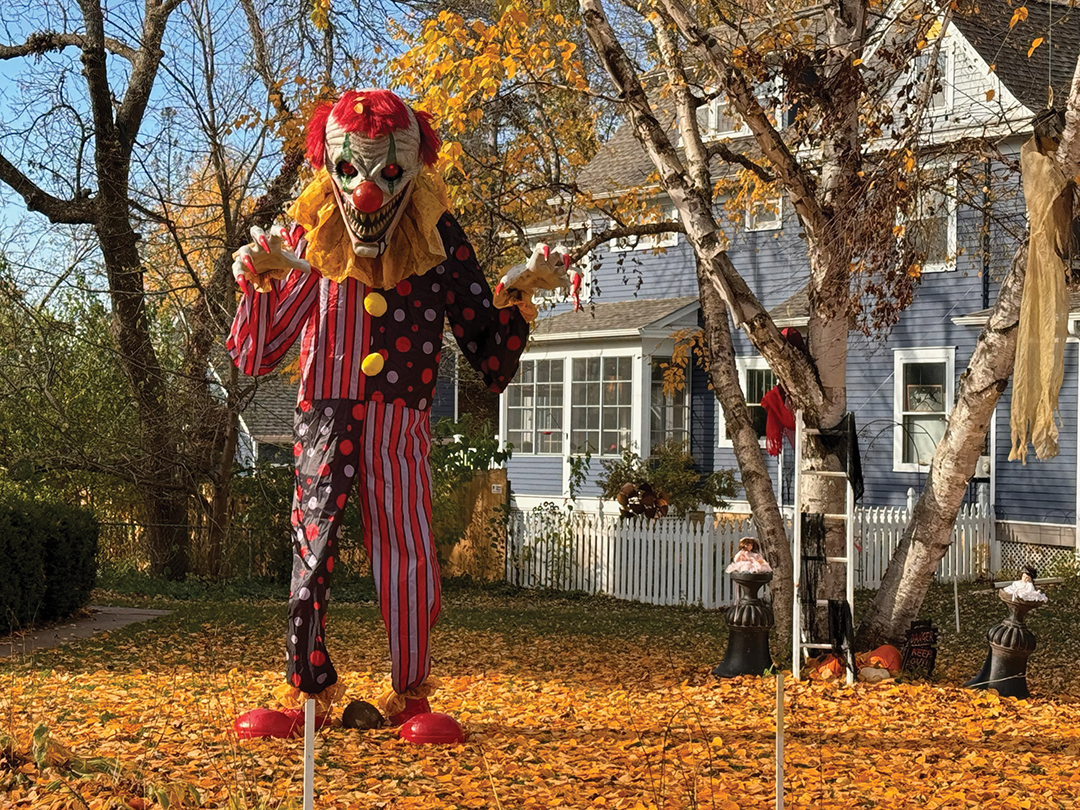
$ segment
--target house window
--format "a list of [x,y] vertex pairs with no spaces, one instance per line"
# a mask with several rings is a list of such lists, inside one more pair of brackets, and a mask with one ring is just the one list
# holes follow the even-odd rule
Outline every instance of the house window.
[[[639,250],[649,250],[672,247],[678,244],[678,232],[668,232],[659,234],[633,235],[614,239],[609,242],[610,248],[613,252],[623,252]],[[676,223],[679,219],[678,212],[672,205],[664,210],[664,220]],[[618,223],[609,220],[608,227],[613,228],[619,227]]]
[[746,212],[746,221],[745,226],[747,231],[768,231],[779,230],[782,226],[782,207],[783,199],[781,195],[780,197],[750,202]]
[[938,443],[944,435],[949,408],[953,397],[954,348],[936,349],[907,349],[894,351],[894,470],[899,471],[925,470],[930,463]]
[[[776,385],[776,378],[764,359],[760,357],[737,358],[736,363],[740,378],[740,383],[745,397],[751,421],[760,440],[765,436],[767,414],[761,403],[763,395]],[[722,409],[718,409],[720,422],[718,432],[720,446],[730,447],[732,443],[727,431]]]
[[601,456],[618,455],[631,448],[632,434],[632,357],[598,357],[576,358],[572,359],[571,388],[571,400],[570,453],[577,454],[588,452]]
[[[751,135],[749,127],[731,105],[725,93],[719,93],[708,105],[705,117],[704,135],[710,139],[733,138]],[[782,107],[781,100],[783,93],[783,81],[781,77],[775,77],[759,84],[755,91],[757,99],[774,125],[781,120]]]
[[664,366],[670,363],[670,358],[653,358],[650,397],[650,434],[651,452],[655,452],[658,447],[670,442],[689,443],[689,428],[688,385],[684,382],[682,389],[671,394],[664,394]]
[[515,452],[525,454],[561,454],[563,445],[562,417],[563,405],[563,360],[528,360],[522,361],[515,379],[507,388],[507,440],[512,446]]
[[920,175],[913,214],[905,224],[905,233],[910,247],[921,264],[923,272],[939,272],[949,270],[955,266],[956,244],[956,226],[955,181],[948,177],[946,168],[935,168]]
[[[911,77],[913,92],[917,95],[923,92],[923,83],[929,77],[933,84],[926,110],[931,115],[946,113],[951,107],[952,95],[952,77],[951,73],[952,61],[949,41],[945,39],[939,49],[932,40],[917,54],[912,64],[913,72]],[[936,62],[932,78],[930,72],[936,54]]]

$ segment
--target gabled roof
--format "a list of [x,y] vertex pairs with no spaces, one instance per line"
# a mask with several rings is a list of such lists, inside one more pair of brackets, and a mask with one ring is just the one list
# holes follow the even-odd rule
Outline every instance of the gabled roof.
[[[952,322],[958,325],[981,326],[987,322],[993,311],[993,306],[952,318]],[[1069,321],[1080,319],[1080,290],[1071,290],[1068,294]]]
[[[1034,113],[1047,107],[1048,83],[1053,85],[1055,105],[1061,110],[1068,95],[1080,45],[1080,10],[1060,0],[1052,3],[1036,0],[1012,3],[1007,0],[979,0],[973,11],[965,11],[963,5],[955,13],[952,24],[976,50],[987,64],[993,66],[998,77],[1020,102]],[[1010,28],[1011,18],[1021,6],[1027,7],[1028,17]],[[1033,42],[1040,37],[1043,42],[1028,54]]]
[[667,328],[679,319],[693,312],[699,304],[697,296],[665,299],[633,300],[605,303],[587,304],[578,312],[566,312],[537,320],[533,326],[531,339],[537,342],[603,337],[636,337],[650,330]]

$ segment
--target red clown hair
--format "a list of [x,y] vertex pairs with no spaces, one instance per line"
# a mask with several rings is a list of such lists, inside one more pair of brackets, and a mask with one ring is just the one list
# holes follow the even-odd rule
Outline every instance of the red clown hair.
[[[325,131],[331,113],[347,132],[356,132],[371,138],[376,138],[409,127],[409,109],[401,99],[389,90],[374,89],[358,91],[346,91],[336,103],[325,103],[316,108],[308,125],[306,139],[306,157],[313,167],[321,168],[325,161]],[[436,161],[441,140],[431,124],[431,117],[429,113],[413,110],[420,132],[420,158],[425,165],[432,166]]]

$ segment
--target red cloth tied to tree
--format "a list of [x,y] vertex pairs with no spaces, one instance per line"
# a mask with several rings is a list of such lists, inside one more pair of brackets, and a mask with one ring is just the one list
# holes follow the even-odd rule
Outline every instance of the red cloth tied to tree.
[[777,385],[764,394],[760,404],[766,411],[767,416],[766,425],[766,449],[769,455],[776,456],[780,455],[784,435],[787,435],[789,443],[794,446],[793,432],[795,428],[795,416],[786,404],[786,396],[781,386]]

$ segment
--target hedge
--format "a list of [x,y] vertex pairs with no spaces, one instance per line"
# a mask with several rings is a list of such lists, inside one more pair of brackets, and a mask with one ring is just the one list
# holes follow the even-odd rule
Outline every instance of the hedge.
[[0,633],[8,633],[34,622],[48,622],[66,618],[87,603],[95,583],[98,542],[98,523],[88,511],[60,503],[11,501],[0,504]]

